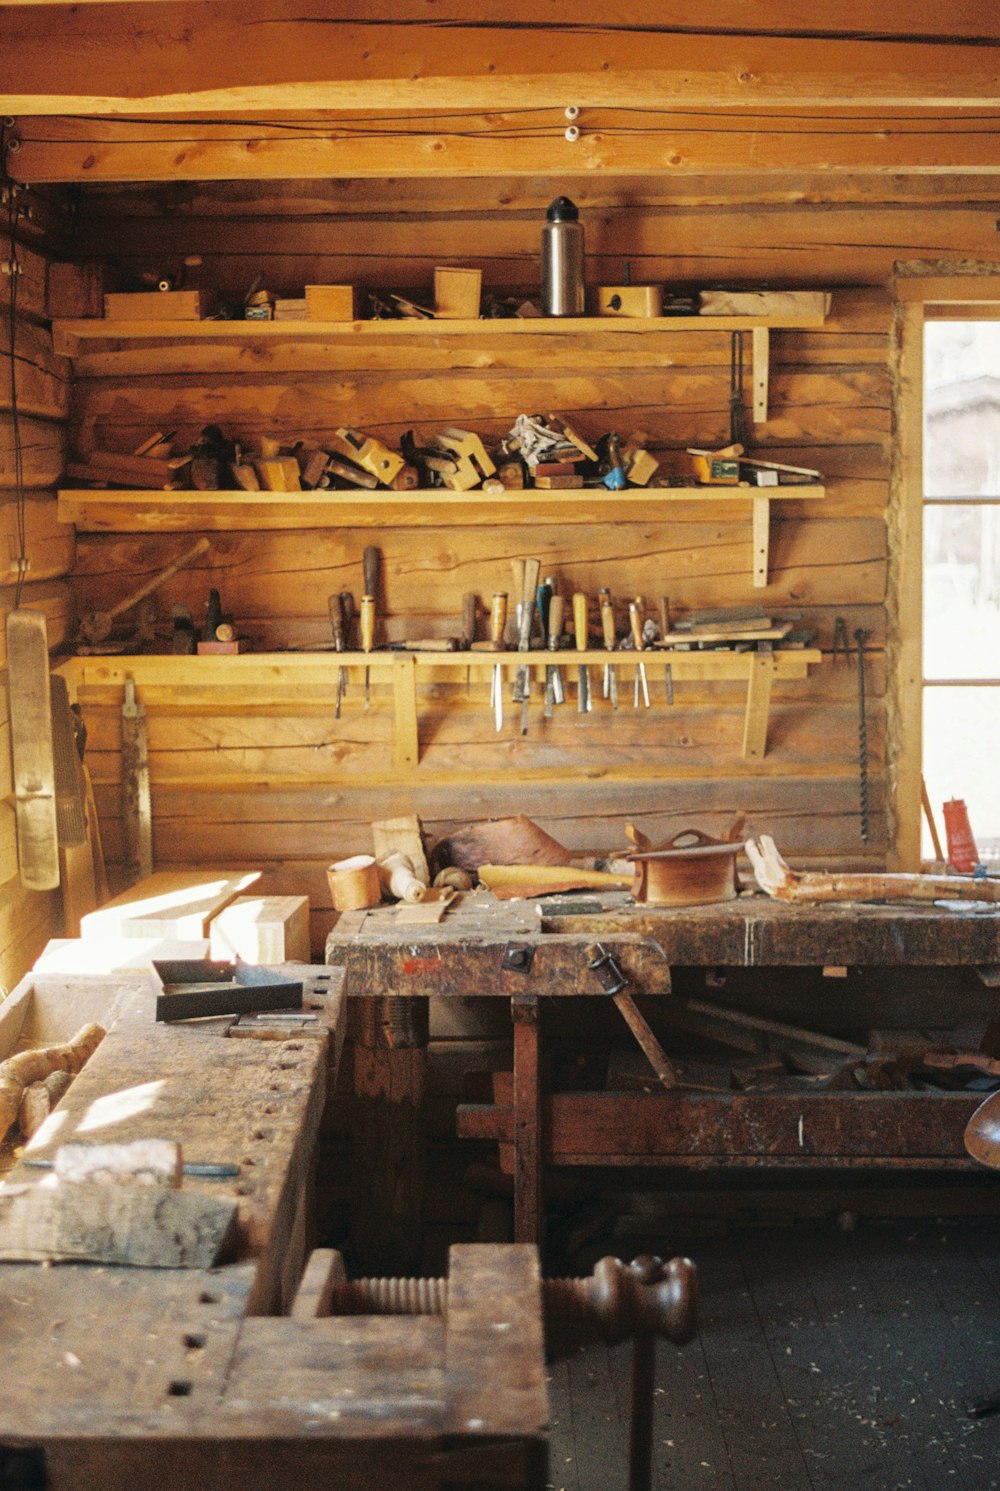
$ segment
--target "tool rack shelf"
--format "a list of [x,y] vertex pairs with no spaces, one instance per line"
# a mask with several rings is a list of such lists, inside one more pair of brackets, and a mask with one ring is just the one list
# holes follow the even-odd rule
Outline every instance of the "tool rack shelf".
[[588,490],[542,491],[536,489],[508,490],[500,496],[443,489],[303,492],[185,491],[102,489],[65,489],[58,493],[58,517],[85,532],[269,531],[310,528],[376,528],[446,526],[494,526],[501,522],[579,525],[612,521],[618,524],[663,521],[676,503],[752,504],[752,568],[755,588],[767,585],[771,502],[823,498],[826,490],[820,483],[768,488],[722,487],[631,488],[616,493]]
[[[312,704],[326,700],[333,706],[340,667],[356,676],[369,669],[374,683],[391,687],[393,706],[392,762],[395,770],[406,773],[421,765],[417,684],[442,683],[453,673],[464,679],[466,672],[485,685],[497,665],[511,682],[517,668],[528,666],[539,702],[546,668],[558,663],[569,678],[579,665],[602,669],[607,662],[631,676],[640,661],[649,669],[670,664],[674,683],[744,682],[747,688],[742,759],[757,762],[765,756],[772,683],[806,679],[810,667],[823,661],[819,649],[754,650],[753,652],[648,650],[640,655],[633,651],[575,650],[516,652],[360,652],[266,653],[225,656],[128,655],[78,656],[60,666],[71,688],[123,688],[130,678],[137,689],[162,689],[180,695],[185,689],[232,690],[245,698],[249,692],[266,696],[270,689],[282,700],[290,689],[308,696]],[[533,706],[531,731],[545,731],[539,704]],[[590,719],[597,720],[602,706],[598,705]],[[519,728],[513,720],[506,731]]]

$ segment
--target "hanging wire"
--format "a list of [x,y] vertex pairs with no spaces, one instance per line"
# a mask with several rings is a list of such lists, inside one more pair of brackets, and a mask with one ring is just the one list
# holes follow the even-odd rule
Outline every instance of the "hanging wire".
[[21,266],[18,257],[16,237],[20,215],[20,191],[6,169],[6,126],[0,124],[0,162],[3,168],[0,177],[7,196],[7,232],[9,244],[9,272],[10,283],[7,350],[9,364],[10,414],[13,454],[13,469],[16,515],[17,545],[14,608],[20,607],[27,566],[26,502],[25,495],[23,450],[17,382],[17,336],[18,290]]

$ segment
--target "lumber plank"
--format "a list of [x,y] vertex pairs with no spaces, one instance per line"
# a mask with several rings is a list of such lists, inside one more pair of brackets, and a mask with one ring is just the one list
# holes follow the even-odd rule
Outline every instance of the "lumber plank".
[[108,935],[116,937],[195,939],[206,936],[211,919],[238,897],[257,877],[252,873],[221,875],[217,873],[181,873],[170,871],[157,871],[81,919],[81,935],[86,940],[99,940]]

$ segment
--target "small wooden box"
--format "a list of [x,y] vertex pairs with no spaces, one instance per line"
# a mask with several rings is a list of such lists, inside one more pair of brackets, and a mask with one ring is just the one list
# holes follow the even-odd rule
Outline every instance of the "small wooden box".
[[308,319],[319,321],[352,321],[357,319],[357,291],[354,285],[305,285],[305,295]]
[[482,275],[481,270],[460,268],[435,268],[434,275],[435,317],[447,319],[479,319],[480,309]]
[[273,964],[287,961],[308,963],[310,959],[309,899],[305,896],[251,896],[240,896],[214,918],[210,927],[210,955],[213,960],[229,961],[237,957],[254,964]]
[[198,290],[180,290],[106,294],[104,298],[104,315],[106,319],[127,320],[199,320],[203,318],[203,293]]
[[663,295],[663,285],[652,284],[648,285],[614,286],[598,286],[597,291],[597,307],[599,315],[640,318],[652,318],[662,315]]

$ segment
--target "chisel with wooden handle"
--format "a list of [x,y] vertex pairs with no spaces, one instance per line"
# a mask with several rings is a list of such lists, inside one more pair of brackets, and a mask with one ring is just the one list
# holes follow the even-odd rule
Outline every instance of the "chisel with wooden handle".
[[[343,598],[339,592],[328,596],[328,608],[335,652],[342,653],[345,649]],[[338,677],[335,710],[335,718],[340,720],[342,700],[346,685],[346,670],[341,665],[338,670]]]
[[[519,628],[518,651],[524,654],[530,650],[531,627],[536,603],[540,563],[539,559],[534,558],[524,561],[524,575]],[[521,701],[521,734],[526,736],[528,727],[528,714],[531,686],[529,666],[525,663],[518,667],[514,696]]]
[[[661,596],[658,603],[660,623],[661,641],[669,635],[671,628],[669,597]],[[669,660],[665,665],[665,679],[666,701],[668,705],[673,705],[674,701],[673,690],[672,669]]]
[[[492,649],[498,652],[503,650],[508,603],[507,593],[497,593],[493,594],[490,617],[490,640]],[[494,715],[495,729],[499,733],[503,726],[503,683],[500,663],[496,662],[493,669],[491,687],[491,705]]]
[[[478,596],[474,593],[464,593],[462,604],[462,636],[461,645],[464,651],[471,651],[475,637],[478,607]],[[467,695],[471,693],[471,663],[467,666],[466,675],[466,687]]]
[[[375,641],[378,586],[379,579],[380,551],[376,546],[369,546],[364,549],[363,560],[364,593],[361,599],[360,624],[362,650],[368,654],[374,649]],[[370,666],[365,667],[365,708],[369,708],[370,698]]]
[[[608,652],[613,653],[616,645],[615,619],[612,599],[608,587],[602,587],[599,592],[600,614],[604,647]],[[615,665],[609,661],[604,666],[603,698],[610,698],[613,708],[617,709],[618,703],[617,679]]]
[[[587,597],[584,593],[576,592],[573,597],[573,613],[576,651],[585,653],[588,643],[588,606]],[[592,703],[588,667],[581,663],[578,667],[578,713],[592,712]]]
[[[520,630],[521,601],[524,588],[524,560],[516,558],[511,560],[511,566],[513,578],[512,588],[510,592],[512,607],[509,607],[503,640],[505,648],[513,650],[518,647]],[[514,697],[517,702],[516,691]]]
[[[564,601],[562,596],[553,592],[549,604],[547,636],[547,649],[554,653],[558,652],[562,630],[564,613]],[[556,663],[546,666],[545,699],[544,713],[546,718],[551,718],[553,704],[562,704],[566,698],[560,668]]]
[[[641,654],[644,649],[643,626],[645,622],[642,597],[637,597],[629,605],[629,616],[631,633],[636,652]],[[635,673],[633,707],[637,709],[639,704],[640,686],[645,707],[650,708],[648,685],[644,663],[639,660]]]

